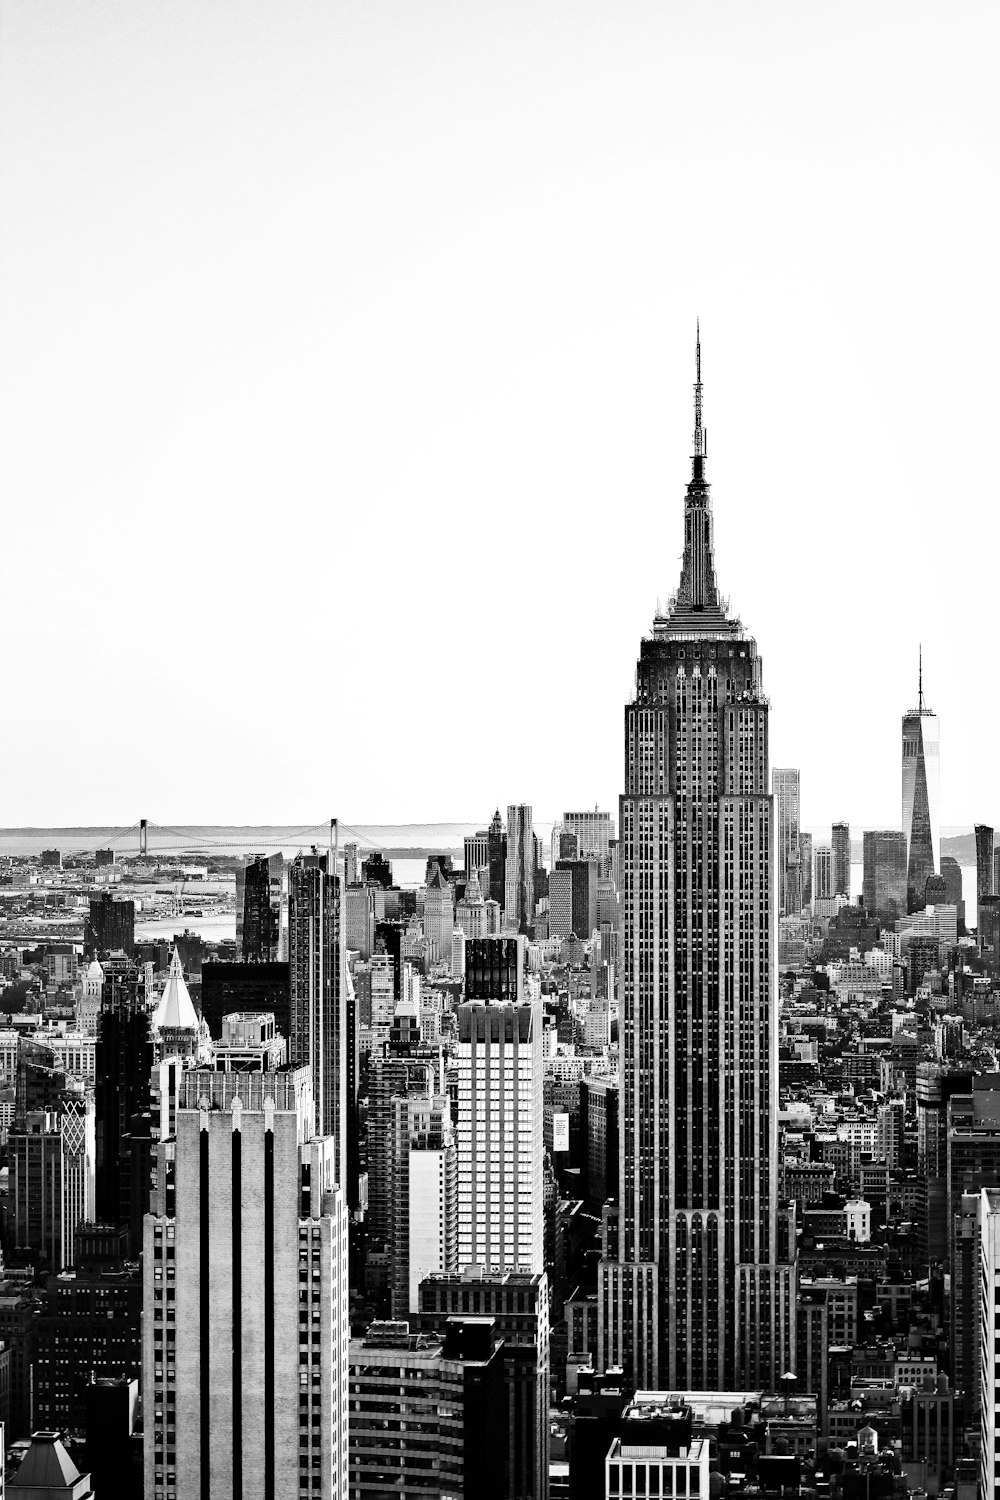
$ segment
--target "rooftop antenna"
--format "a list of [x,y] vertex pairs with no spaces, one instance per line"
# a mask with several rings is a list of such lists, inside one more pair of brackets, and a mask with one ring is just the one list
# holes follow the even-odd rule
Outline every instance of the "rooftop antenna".
[[918,698],[918,712],[922,715],[924,711],[924,703],[922,683],[922,643],[920,643],[918,648],[919,652]]
[[706,452],[705,433],[703,427],[703,392],[701,370],[700,317],[696,322],[696,367],[695,402],[694,458],[704,458]]

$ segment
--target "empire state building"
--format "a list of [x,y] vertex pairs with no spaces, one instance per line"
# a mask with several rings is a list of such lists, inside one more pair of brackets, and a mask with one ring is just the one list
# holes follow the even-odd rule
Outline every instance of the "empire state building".
[[641,643],[634,699],[625,709],[625,791],[620,803],[623,926],[618,1210],[607,1219],[599,1283],[599,1361],[623,1365],[637,1388],[673,1390],[775,1388],[782,1373],[794,1367],[794,1225],[778,1205],[774,816],[768,776],[768,711],[756,645],[720,595],[715,578],[711,501],[707,480],[699,337],[692,474],[685,498],[683,564],[678,590]]

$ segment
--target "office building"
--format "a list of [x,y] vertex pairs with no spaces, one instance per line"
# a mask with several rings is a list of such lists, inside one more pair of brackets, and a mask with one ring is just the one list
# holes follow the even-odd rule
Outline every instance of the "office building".
[[90,898],[88,915],[84,929],[84,958],[88,960],[96,958],[101,961],[109,953],[122,953],[131,958],[134,953],[134,934],[135,906],[134,901],[114,898],[110,892],[105,891],[99,896]]
[[496,901],[502,912],[506,896],[506,879],[507,835],[497,808],[490,824],[487,836],[488,854],[488,887],[484,889],[483,894],[487,901]]
[[562,823],[563,831],[577,839],[577,851],[572,855],[560,854],[559,858],[596,859],[603,869],[609,854],[610,839],[613,835],[613,827],[610,813],[600,811],[595,807],[592,811],[564,813]]
[[845,822],[837,822],[832,826],[833,896],[843,896],[849,903],[851,896],[851,840],[849,824]]
[[243,962],[262,963],[278,962],[283,958],[281,940],[282,890],[284,861],[280,853],[269,856],[259,855],[252,856],[236,870],[236,939],[238,956]]
[[554,868],[549,877],[549,937],[567,938],[574,932],[573,921],[573,876],[570,868]]
[[315,1136],[311,1069],[302,1067],[268,1072],[185,1071],[180,1078],[175,1142],[160,1147],[154,1209],[146,1219],[143,1261],[143,1330],[144,1464],[146,1500],[210,1494],[213,1500],[285,1500],[289,1496],[339,1498],[347,1493],[348,1244],[346,1211],[337,1179],[340,1149],[333,1138]]
[[504,911],[506,925],[517,932],[526,933],[533,922],[535,894],[535,842],[532,827],[532,811],[530,805],[509,805],[507,819]]
[[583,1077],[580,1086],[580,1129],[582,1146],[585,1153],[584,1198],[588,1211],[600,1216],[605,1200],[616,1195],[619,1152],[619,1080],[613,1076]]
[[548,1494],[549,1310],[549,1289],[546,1273],[501,1270],[473,1264],[454,1276],[433,1275],[422,1282],[419,1290],[420,1328],[426,1332],[444,1332],[451,1317],[468,1316],[494,1319],[497,1335],[502,1339],[506,1398],[506,1450],[501,1468],[503,1479],[502,1494],[512,1500],[545,1500]]
[[524,997],[525,942],[521,936],[491,936],[468,942],[466,949],[466,984],[465,995],[467,1000],[520,1004]]
[[863,899],[866,910],[891,922],[907,911],[907,834],[898,830],[866,830],[863,835]]
[[290,1032],[290,975],[288,962],[262,963],[241,963],[205,962],[202,967],[201,992],[201,1014],[213,1038],[221,1039],[223,1018],[232,1012],[273,1014],[278,1032],[288,1040]]
[[774,803],[776,826],[777,894],[779,915],[798,915],[802,904],[800,829],[800,771],[793,768],[773,768],[771,776],[771,786]]
[[455,925],[454,888],[446,878],[438,861],[432,860],[425,890],[424,921],[424,934],[430,944],[431,960],[446,963],[450,960],[452,935]]
[[[789,1236],[779,1213],[775,961],[774,799],[768,792],[768,706],[756,644],[723,602],[715,581],[710,493],[706,477],[699,346],[693,468],[685,502],[683,563],[678,591],[641,644],[634,700],[625,709],[626,787],[620,802],[623,938],[620,1020],[620,1148],[617,1253],[600,1261],[598,1291],[599,1367],[622,1365],[636,1389],[772,1388],[794,1358],[795,1267],[782,1253]],[[777,776],[784,821],[778,846],[788,865],[798,854],[798,773]]]
[[372,893],[367,885],[349,883],[344,890],[344,904],[346,935],[345,941],[348,952],[357,952],[361,959],[367,961],[371,955],[375,938],[375,917]]
[[455,1139],[446,1094],[395,1097],[391,1099],[388,1151],[390,1306],[392,1318],[404,1320],[418,1309],[418,1290],[421,1280],[434,1273],[454,1273],[457,1269],[457,1165]]
[[[597,926],[597,900],[599,869],[598,861],[592,859],[570,861],[558,861],[555,873],[570,873],[572,885],[572,920],[571,931],[584,941],[589,941]],[[551,880],[550,876],[550,904],[551,900]]]
[[87,1392],[93,1379],[139,1381],[141,1370],[141,1333],[142,1287],[138,1265],[126,1260],[127,1237],[121,1228],[79,1222],[76,1229],[75,1265],[48,1278],[42,1304],[36,1316],[37,1352],[34,1369],[34,1415],[37,1428],[87,1432],[89,1442],[95,1438],[88,1425]]
[[[350,1415],[350,1500],[384,1500],[387,1495],[414,1500],[506,1500],[503,1486],[506,1437],[503,1349],[498,1342],[493,1318],[464,1316],[449,1319],[440,1336],[411,1333],[405,1322],[377,1322],[349,1346]],[[391,1428],[387,1433],[386,1411],[392,1411]]]
[[[289,868],[290,1027],[288,1037],[288,1056],[290,1065],[311,1067],[317,1135],[336,1139],[338,1152],[345,1152],[346,1076],[345,956],[340,908],[340,881],[332,869],[333,857],[313,851],[309,856],[298,855]],[[338,1157],[337,1183],[345,1185],[346,1162]]]
[[976,849],[977,883],[977,905],[987,897],[996,894],[995,885],[995,864],[994,829],[987,825],[976,824],[974,829]]
[[487,915],[486,906],[477,872],[473,871],[468,878],[463,897],[457,904],[455,922],[469,940],[487,935]]
[[8,1141],[11,1169],[14,1245],[35,1252],[49,1271],[58,1272],[75,1262],[77,1227],[95,1216],[95,1126],[93,1097],[81,1089],[77,1093],[65,1092],[57,1109],[30,1111],[10,1130]]
[[919,910],[925,904],[924,889],[928,878],[936,873],[940,847],[939,805],[940,797],[939,730],[937,716],[925,706],[922,682],[922,658],[921,654],[919,681],[918,707],[905,713],[902,719],[902,816],[907,848],[907,898],[909,911]]
[[478,876],[481,871],[489,871],[489,831],[485,829],[477,832],[473,835],[466,835],[464,839],[464,869],[466,881],[474,874]]
[[149,1206],[151,1127],[150,1081],[155,1055],[143,972],[128,963],[108,962],[104,966],[104,980],[96,1055],[96,1160],[95,1179],[96,1211],[89,1216],[104,1224],[128,1226],[128,1254],[137,1260],[142,1244],[142,1223]]

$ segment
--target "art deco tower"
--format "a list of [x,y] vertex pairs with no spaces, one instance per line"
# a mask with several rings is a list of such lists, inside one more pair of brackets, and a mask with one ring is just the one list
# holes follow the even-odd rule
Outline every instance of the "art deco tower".
[[940,847],[939,808],[940,780],[938,718],[925,704],[922,685],[922,656],[921,652],[919,679],[918,707],[905,714],[902,720],[902,799],[903,827],[907,842],[907,899],[909,911],[923,909],[926,879],[936,873]]
[[625,792],[619,801],[624,930],[618,1222],[609,1224],[599,1283],[599,1367],[621,1362],[637,1387],[668,1389],[771,1389],[792,1363],[794,1340],[794,1267],[783,1257],[789,1226],[777,1208],[777,1038],[774,975],[775,892],[773,802],[768,783],[768,713],[756,645],[720,596],[715,579],[710,496],[706,479],[699,341],[692,476],[685,499],[683,565],[678,591],[641,644],[634,701],[625,708]]

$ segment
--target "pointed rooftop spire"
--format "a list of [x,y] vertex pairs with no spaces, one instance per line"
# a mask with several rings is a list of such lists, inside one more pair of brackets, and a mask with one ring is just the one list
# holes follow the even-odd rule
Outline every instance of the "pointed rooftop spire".
[[703,425],[703,391],[701,370],[700,318],[696,322],[696,380],[694,388],[695,400],[695,420],[693,446],[693,460],[692,481],[697,482],[704,482],[704,461],[706,454],[706,435]]

